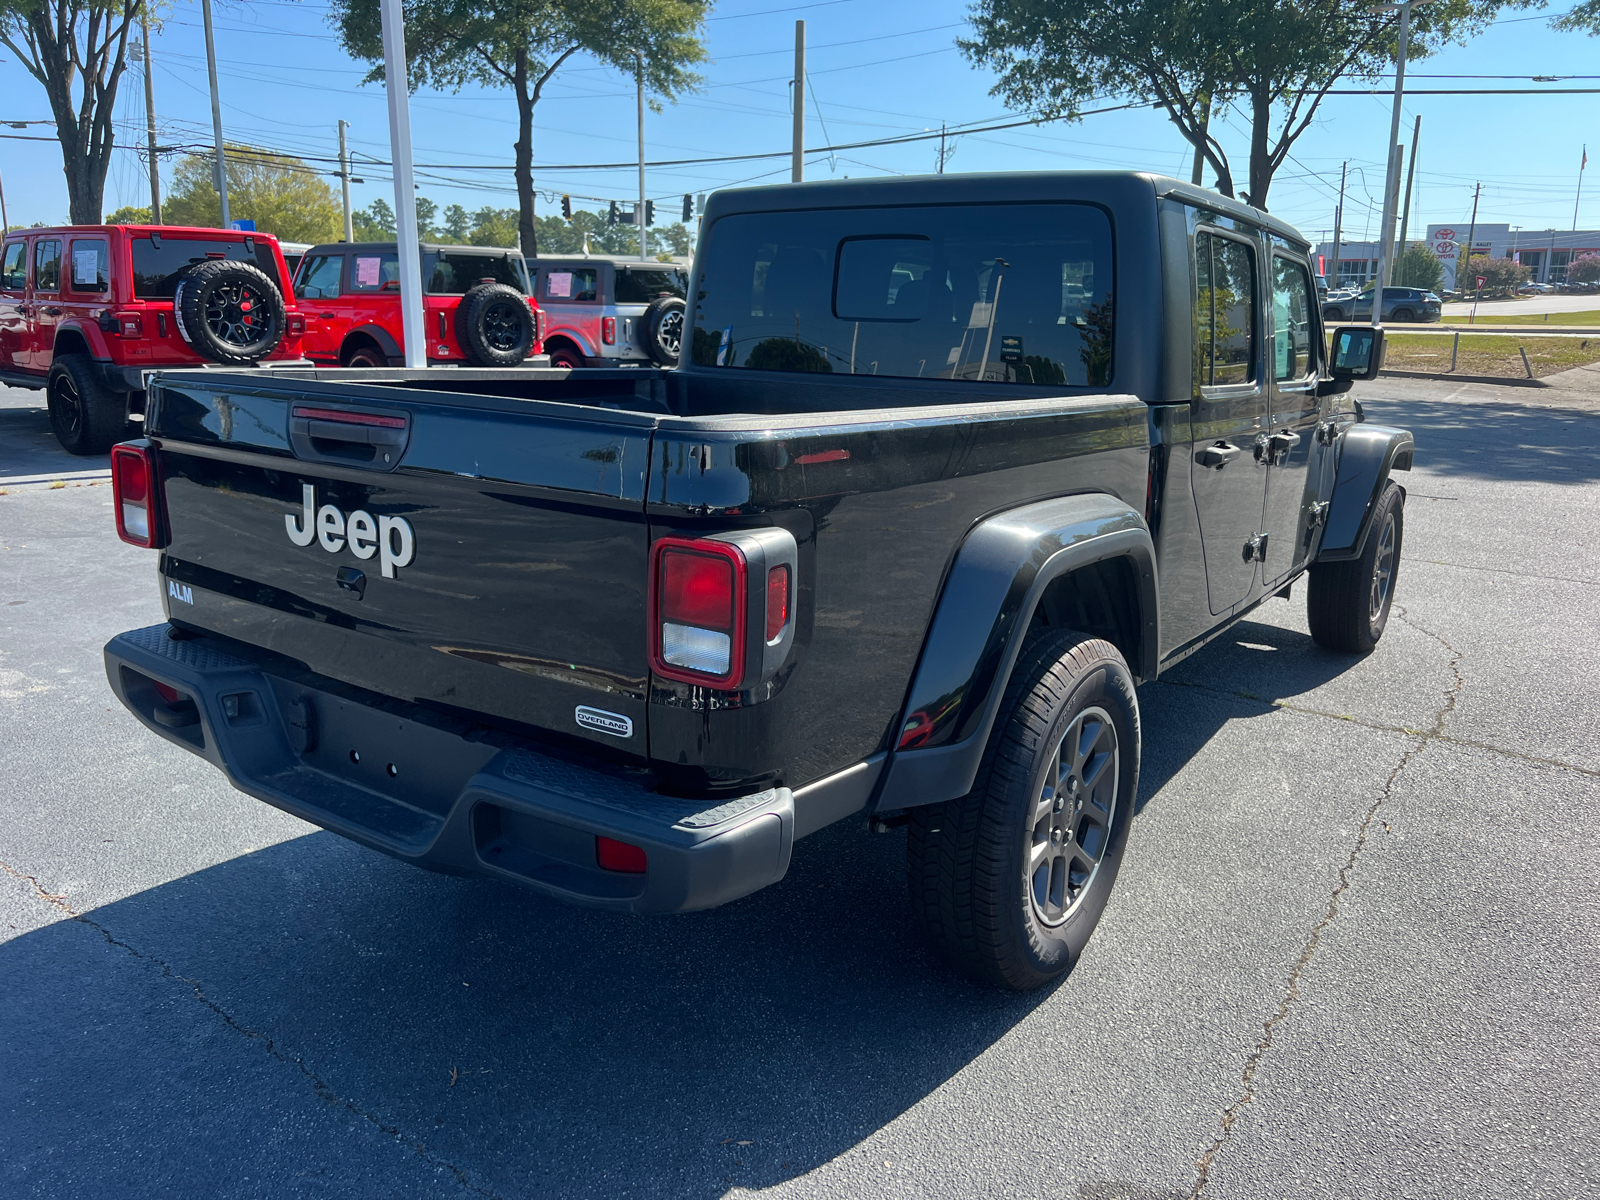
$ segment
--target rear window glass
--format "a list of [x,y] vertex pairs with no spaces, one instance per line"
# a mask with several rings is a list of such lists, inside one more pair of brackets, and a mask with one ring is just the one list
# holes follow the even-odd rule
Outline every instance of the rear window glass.
[[399,272],[398,258],[395,252],[362,253],[358,251],[351,256],[349,272],[345,287],[346,293],[365,293],[379,291],[387,284],[394,283],[398,286]]
[[211,258],[245,262],[255,266],[282,290],[282,283],[278,274],[276,257],[268,243],[257,241],[253,253],[243,240],[193,239],[163,236],[158,247],[151,238],[136,238],[131,242],[135,297],[143,299],[172,299],[181,275],[191,266]]
[[782,371],[840,373],[1053,386],[1105,385],[1111,377],[1113,322],[1112,230],[1104,211],[1088,205],[1060,203],[921,207],[742,214],[719,220],[697,282],[692,358],[699,365]]
[[614,288],[615,292],[614,302],[620,304],[647,304],[662,296],[668,295],[682,298],[686,296],[685,278],[677,271],[618,267],[616,271]]
[[518,256],[465,254],[457,252],[441,252],[423,257],[424,275],[427,281],[426,292],[438,295],[461,295],[486,279],[512,287],[526,294],[528,286],[522,259]]
[[595,301],[597,294],[597,269],[592,267],[551,267],[546,270],[544,299],[555,301]]

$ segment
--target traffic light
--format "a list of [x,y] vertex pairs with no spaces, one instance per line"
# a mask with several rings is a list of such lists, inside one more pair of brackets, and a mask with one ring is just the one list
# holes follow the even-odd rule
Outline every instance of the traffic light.
[[654,201],[647,199],[645,203],[645,226],[652,226],[655,222],[655,208]]
[[619,222],[619,214],[617,202],[611,201],[609,206],[607,222],[608,226],[616,226]]
[[692,220],[694,215],[694,206],[693,197],[690,193],[683,196],[682,217],[682,221],[686,223]]
[[562,214],[565,219],[570,220],[572,216],[571,196],[564,194],[561,199],[561,206]]

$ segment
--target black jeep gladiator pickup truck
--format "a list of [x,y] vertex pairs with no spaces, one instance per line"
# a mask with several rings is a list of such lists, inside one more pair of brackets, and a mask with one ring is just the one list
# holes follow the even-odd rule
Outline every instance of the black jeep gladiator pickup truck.
[[1369,651],[1385,629],[1401,550],[1403,493],[1389,474],[1412,466],[1411,435],[1355,421],[1334,399],[1381,365],[1381,330],[1343,328],[1325,345],[1306,240],[1268,215],[1179,182],[1136,173],[1050,173],[811,183],[721,192],[712,201],[692,273],[684,359],[676,369],[170,372],[151,384],[145,439],[116,447],[113,475],[121,536],[156,550],[168,624],[117,635],[104,650],[111,688],[149,729],[216,764],[239,789],[378,850],[430,868],[513,881],[569,901],[640,913],[701,910],[782,880],[795,841],[839,820],[907,828],[911,898],[923,926],[958,968],[1007,988],[1032,988],[1071,968],[1104,908],[1123,854],[1137,790],[1141,735],[1136,688],[1305,576],[1313,636],[1336,651]]

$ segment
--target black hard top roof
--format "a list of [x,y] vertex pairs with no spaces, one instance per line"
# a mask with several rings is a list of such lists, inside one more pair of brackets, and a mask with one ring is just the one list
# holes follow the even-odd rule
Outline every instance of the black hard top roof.
[[1158,198],[1167,197],[1253,223],[1305,248],[1310,242],[1294,227],[1264,211],[1209,190],[1167,176],[1135,171],[1060,171],[1056,172],[998,172],[828,180],[722,190],[712,196],[707,217],[712,219],[729,211],[767,211],[794,208],[821,208],[910,203],[982,203],[1003,199],[1010,202],[1102,199],[1113,205],[1140,193]]

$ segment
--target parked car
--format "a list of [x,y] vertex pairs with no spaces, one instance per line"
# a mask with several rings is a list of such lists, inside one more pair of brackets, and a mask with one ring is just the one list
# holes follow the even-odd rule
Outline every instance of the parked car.
[[[784,878],[795,841],[838,821],[907,832],[911,908],[929,936],[960,969],[1008,989],[1040,986],[1077,962],[1112,892],[1138,799],[1142,728],[1136,690],[1271,600],[1303,587],[1315,641],[1341,653],[1370,652],[1384,635],[1400,564],[1411,434],[1360,421],[1335,399],[1381,365],[1384,330],[1350,326],[1323,337],[1305,238],[1279,219],[1187,184],[1129,171],[839,180],[715,194],[692,272],[694,308],[677,370],[485,371],[467,389],[436,368],[376,380],[167,373],[154,383],[147,439],[116,448],[114,508],[123,540],[155,549],[166,622],[115,636],[104,650],[111,689],[148,730],[210,761],[244,792],[397,858],[609,910],[667,913],[723,905]],[[1268,737],[1251,762],[1293,751]]]
[[[422,245],[421,258],[426,355],[430,363],[511,367],[541,353],[543,334],[540,309],[533,296],[522,253],[492,246]],[[352,367],[400,366],[404,363],[398,252],[395,243],[336,243],[310,247],[302,258],[293,289],[308,322],[303,352],[316,363]]]
[[684,322],[687,271],[681,264],[598,257],[542,255],[529,266],[534,270],[540,303],[548,315],[547,351],[554,367],[641,365],[674,365],[678,361]]
[[1523,294],[1548,294],[1557,291],[1556,286],[1530,281],[1519,286],[1518,291]]
[[288,277],[292,279],[298,268],[299,263],[306,251],[312,248],[311,244],[280,241],[279,245],[289,272]]
[[[1438,294],[1420,289],[1401,287],[1386,287],[1380,319],[1386,322],[1436,322],[1441,319],[1442,303]],[[1368,287],[1353,298],[1334,300],[1331,296],[1323,308],[1323,318],[1330,322],[1349,320],[1360,321],[1371,319],[1371,305],[1375,288]]]
[[146,374],[154,368],[219,363],[248,365],[263,361],[297,361],[305,322],[291,301],[286,304],[282,284],[289,278],[277,241],[269,235],[217,229],[166,226],[88,225],[13,229],[0,247],[0,383],[46,391],[52,429],[65,450],[78,455],[102,454],[144,414]]

